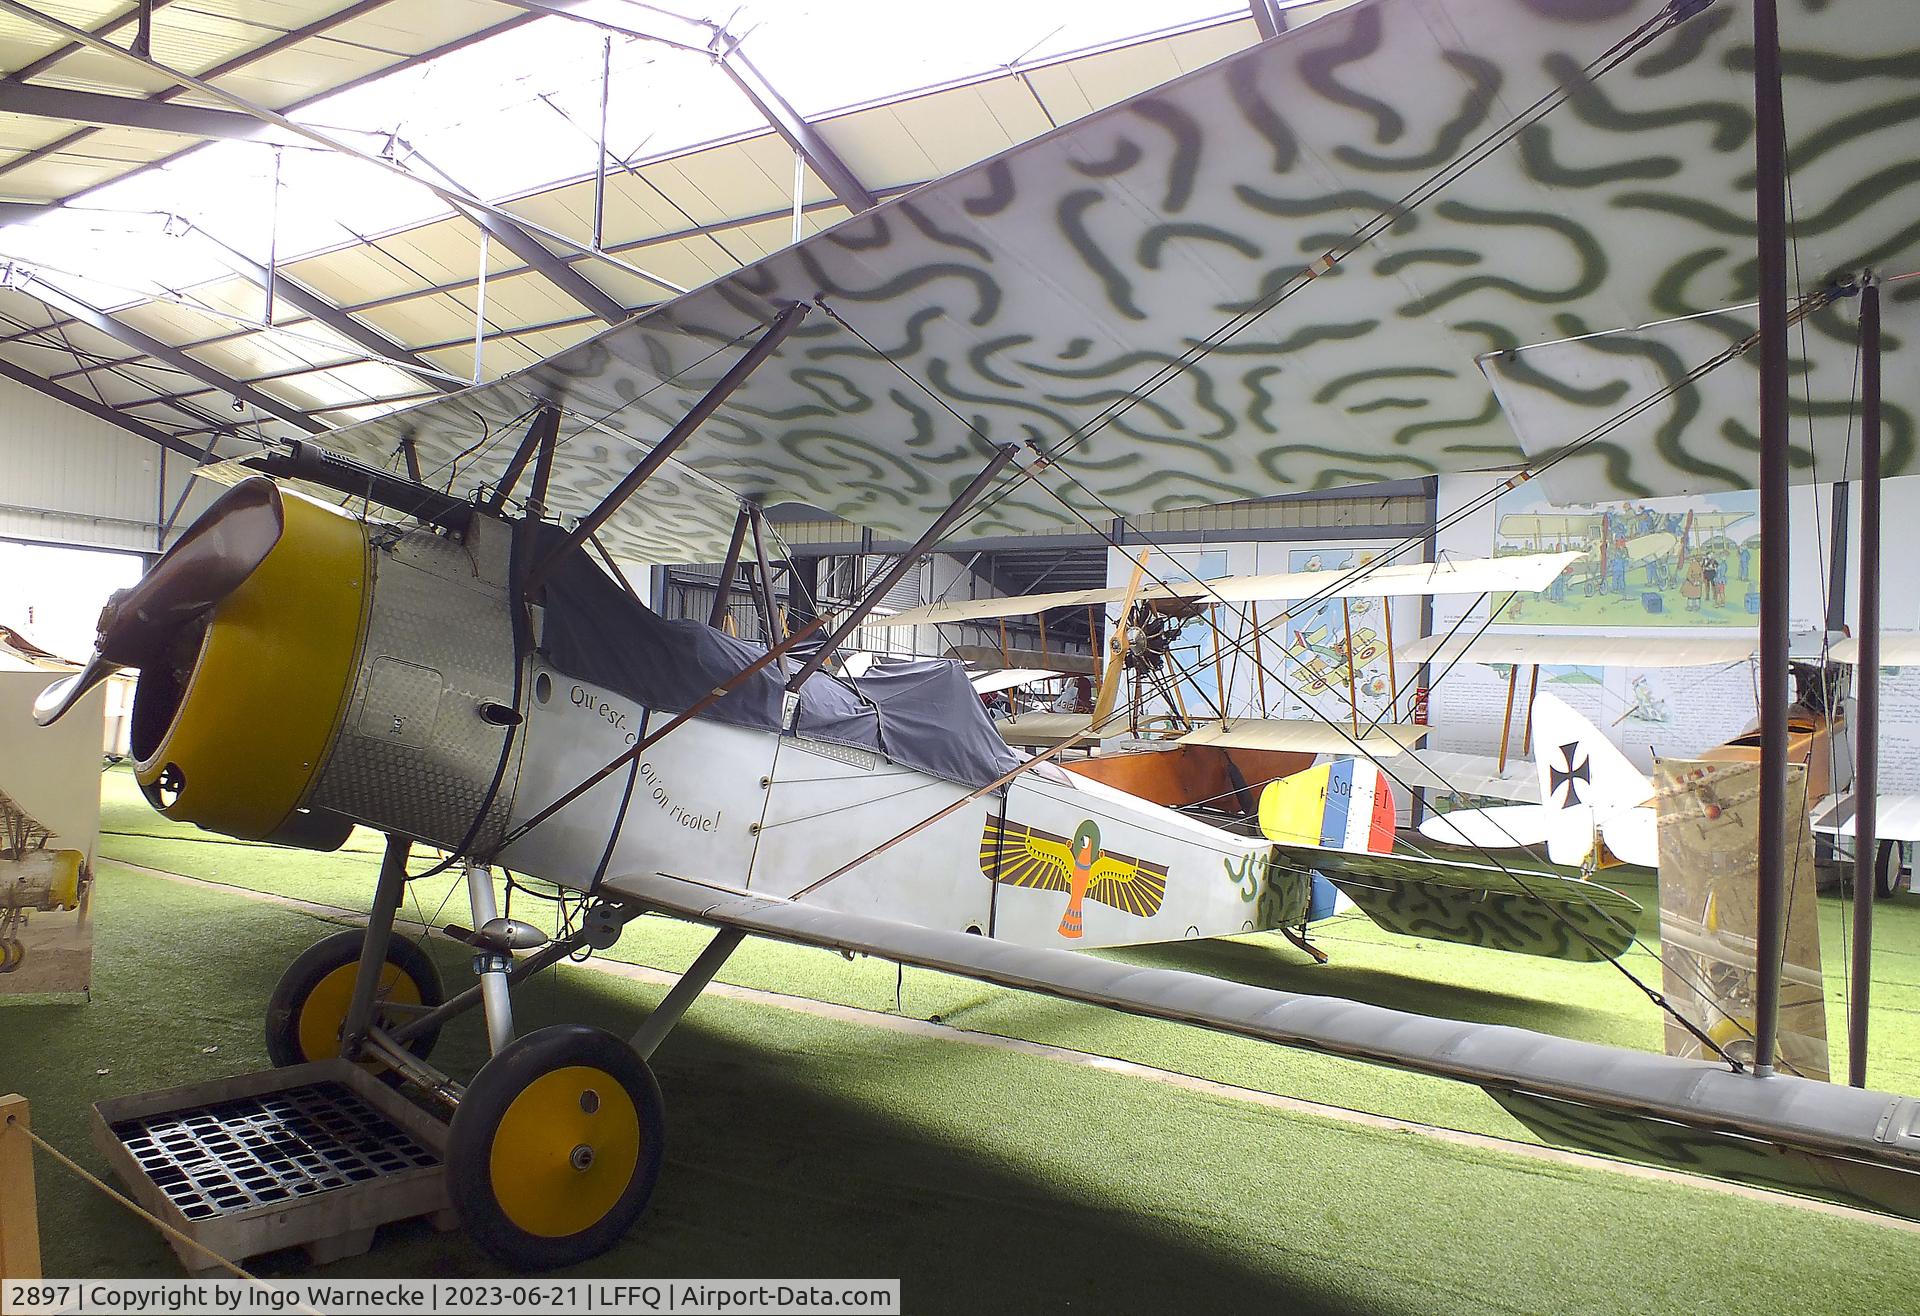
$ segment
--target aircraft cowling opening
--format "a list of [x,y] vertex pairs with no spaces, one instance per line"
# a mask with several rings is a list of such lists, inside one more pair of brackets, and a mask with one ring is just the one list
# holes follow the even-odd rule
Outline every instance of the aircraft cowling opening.
[[514,790],[515,656],[508,593],[513,528],[507,522],[475,512],[463,528],[383,525],[280,489],[285,531],[252,572],[209,610],[154,636],[136,688],[132,742],[137,779],[148,799],[163,815],[230,835],[321,850],[337,849],[357,822],[442,847],[476,852],[497,841]]
[[131,746],[136,777],[149,802],[166,816],[237,837],[329,850],[339,847],[351,830],[350,820],[305,805],[330,749],[353,675],[367,608],[370,553],[365,524],[330,507],[281,490],[271,491],[284,528],[265,555],[208,610],[171,624],[152,638],[136,685]]

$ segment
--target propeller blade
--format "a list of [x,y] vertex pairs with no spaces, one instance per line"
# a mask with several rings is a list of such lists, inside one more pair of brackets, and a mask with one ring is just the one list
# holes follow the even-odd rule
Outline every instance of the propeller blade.
[[91,690],[119,670],[119,666],[96,652],[81,670],[53,682],[36,697],[33,707],[33,718],[40,727],[50,726],[74,706]]
[[157,656],[157,648],[171,628],[212,608],[246,580],[278,542],[285,526],[279,492],[270,479],[255,476],[224,492],[134,587],[112,597],[102,615],[96,652],[119,666],[138,667]]
[[81,671],[51,683],[34,701],[34,719],[41,727],[53,724],[93,688],[123,667],[140,667],[156,659],[172,628],[214,607],[242,584],[277,544],[285,528],[280,493],[270,479],[255,476],[224,492],[132,588],[114,593],[101,613],[94,652]]

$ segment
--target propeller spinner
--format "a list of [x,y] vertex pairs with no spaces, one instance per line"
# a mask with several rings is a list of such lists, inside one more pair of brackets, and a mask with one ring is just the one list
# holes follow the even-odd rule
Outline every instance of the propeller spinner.
[[285,521],[280,494],[271,479],[249,478],[225,492],[132,588],[114,593],[101,613],[94,651],[82,669],[49,685],[34,702],[34,719],[41,727],[53,724],[98,684],[123,667],[141,667],[156,657],[173,628],[214,608],[253,573],[281,538]]

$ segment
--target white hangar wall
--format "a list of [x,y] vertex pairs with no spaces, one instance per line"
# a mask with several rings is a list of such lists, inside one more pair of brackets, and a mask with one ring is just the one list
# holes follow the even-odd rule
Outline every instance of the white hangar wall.
[[[1488,624],[1490,603],[1461,598],[1436,600],[1434,632],[1468,636],[1485,626],[1490,633],[1545,634],[1573,630],[1603,634],[1713,635],[1757,629],[1757,493],[1751,492],[1633,503],[1633,532],[1665,533],[1688,514],[1730,520],[1723,530],[1689,536],[1694,545],[1713,539],[1727,570],[1718,607],[1704,588],[1698,609],[1685,581],[1659,580],[1637,564],[1623,581],[1587,594],[1583,582],[1569,585],[1560,598],[1521,599]],[[1655,669],[1545,667],[1537,689],[1559,696],[1604,729],[1643,770],[1657,757],[1688,756],[1743,731],[1756,716],[1755,671],[1749,661],[1719,667]],[[1442,555],[1475,556],[1518,547],[1515,530],[1537,529],[1548,538],[1525,546],[1552,549],[1550,522],[1522,521],[1526,517],[1552,518],[1575,510],[1547,505],[1544,492],[1527,485],[1480,505],[1501,483],[1493,478],[1460,476],[1440,480],[1438,548]],[[1790,618],[1801,643],[1815,645],[1828,615],[1834,495],[1830,485],[1794,485],[1791,490]],[[1484,754],[1498,751],[1508,686],[1507,670],[1462,662],[1437,679],[1430,702],[1431,748]],[[1904,565],[1920,559],[1920,478],[1884,482],[1882,612],[1886,633],[1920,631],[1920,593],[1913,589]],[[1886,789],[1920,791],[1920,669],[1907,668],[1887,678],[1882,744]],[[1845,624],[1858,629],[1858,485],[1848,489]],[[1531,672],[1522,669],[1509,736],[1510,755],[1521,753]]]
[[[0,377],[0,539],[150,553],[159,547],[158,531],[190,480],[190,459],[11,380]],[[197,480],[175,528],[185,525],[218,491]]]

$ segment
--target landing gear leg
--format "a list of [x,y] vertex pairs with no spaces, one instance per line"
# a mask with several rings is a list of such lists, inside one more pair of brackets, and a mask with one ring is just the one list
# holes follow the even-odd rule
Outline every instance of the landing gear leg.
[[405,889],[410,840],[389,834],[354,982],[353,993],[342,1027],[342,1054],[353,1058],[366,1042],[392,936],[394,921]]
[[[513,1040],[514,1030],[507,972],[512,958],[496,947],[482,947],[476,950],[474,968],[478,977],[491,1054],[497,1055]],[[474,930],[487,929],[498,916],[490,867],[468,863],[465,870]]]

